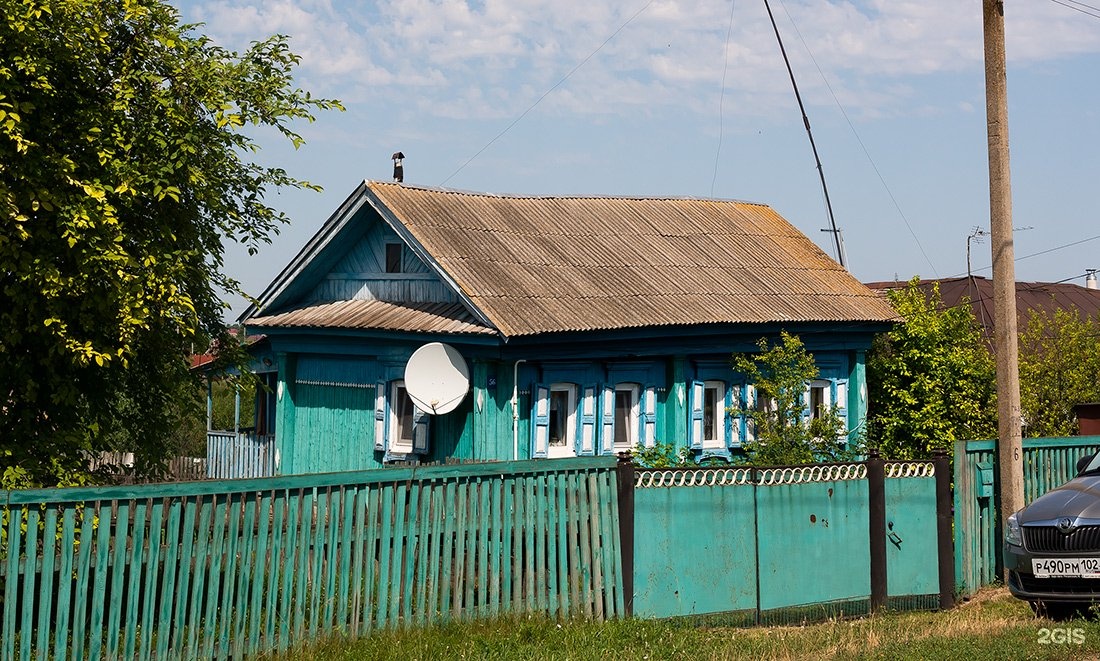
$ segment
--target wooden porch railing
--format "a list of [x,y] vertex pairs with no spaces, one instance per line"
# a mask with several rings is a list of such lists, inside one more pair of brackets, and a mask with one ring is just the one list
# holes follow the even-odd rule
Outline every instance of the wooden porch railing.
[[274,434],[260,435],[253,432],[207,431],[207,477],[213,479],[228,479],[269,477],[275,475],[278,463]]

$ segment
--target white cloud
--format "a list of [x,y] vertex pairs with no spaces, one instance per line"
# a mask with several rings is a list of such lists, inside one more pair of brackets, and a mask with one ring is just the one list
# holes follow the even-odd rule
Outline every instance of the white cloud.
[[[413,104],[439,116],[480,118],[518,115],[587,57],[592,58],[543,102],[549,111],[583,113],[634,113],[659,106],[713,108],[699,99],[718,97],[725,63],[727,97],[754,100],[735,111],[768,114],[771,103],[789,104],[789,86],[770,23],[760,3],[738,2],[734,7],[732,32],[726,52],[731,3],[723,0],[656,0],[624,27],[642,5],[575,0],[386,0],[334,3],[329,0],[209,0],[185,7],[185,19],[207,22],[206,32],[232,48],[273,33],[286,33],[316,91],[360,89],[363,97]],[[954,0],[899,1],[895,0],[772,0],[777,22],[808,102],[833,104],[816,67],[851,113],[868,116],[911,109],[907,81],[941,72],[980,68],[982,54],[980,3]],[[1100,23],[1053,3],[1010,3],[1007,25],[1009,60],[1024,63],[1100,51]]]

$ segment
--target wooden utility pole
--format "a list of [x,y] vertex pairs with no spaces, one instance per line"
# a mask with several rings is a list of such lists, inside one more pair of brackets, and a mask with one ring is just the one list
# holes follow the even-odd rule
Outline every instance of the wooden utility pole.
[[996,379],[998,408],[997,480],[1000,518],[998,529],[1002,532],[1008,516],[1023,507],[1023,473],[1018,358],[1017,319],[1008,137],[1004,18],[1004,3],[1000,0],[983,0],[990,204],[990,211],[995,320]]

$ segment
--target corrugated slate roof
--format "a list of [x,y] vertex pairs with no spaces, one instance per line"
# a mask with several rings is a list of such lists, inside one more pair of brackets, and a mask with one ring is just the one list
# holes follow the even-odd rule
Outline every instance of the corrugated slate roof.
[[322,328],[332,328],[370,330],[393,330],[445,334],[495,334],[494,330],[479,324],[464,306],[458,303],[392,303],[374,300],[348,300],[317,304],[277,314],[251,318],[248,322],[249,327]]
[[722,200],[665,198],[507,196],[425,188],[393,183],[367,182],[367,193],[376,209],[396,225],[405,228],[472,304],[505,336],[668,325],[818,321],[889,321],[897,317],[891,307],[832,260],[811,241],[767,205]]

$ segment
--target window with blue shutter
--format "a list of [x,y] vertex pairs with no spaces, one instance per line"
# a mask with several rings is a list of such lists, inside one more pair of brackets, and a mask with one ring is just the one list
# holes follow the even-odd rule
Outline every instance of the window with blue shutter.
[[693,381],[690,386],[689,397],[689,413],[688,438],[690,449],[702,449],[704,436],[704,407],[705,385],[703,381]]
[[548,457],[550,415],[549,410],[550,390],[548,386],[538,384],[532,387],[532,413],[531,420],[532,458],[544,458]]
[[601,419],[600,434],[600,442],[601,454],[611,454],[615,453],[616,431],[616,390],[610,385],[604,385],[601,391],[600,414]]
[[654,447],[656,443],[656,388],[648,387],[642,393],[642,400],[640,405],[641,417],[640,423],[641,429],[641,444],[648,448]]
[[580,426],[577,451],[577,456],[591,456],[595,454],[596,442],[596,386],[585,386],[582,391],[581,404]]
[[385,382],[377,382],[376,387],[375,420],[374,433],[375,451],[384,451],[386,446],[386,386]]
[[848,416],[848,379],[837,379],[833,381],[833,401],[836,407],[836,412],[844,424],[844,431],[842,440],[848,440],[849,432],[851,425]]

